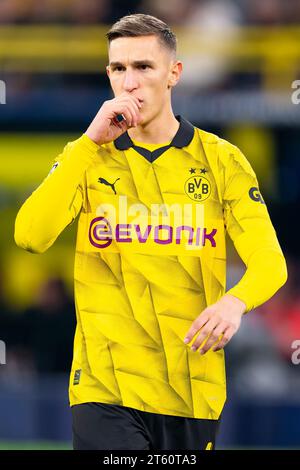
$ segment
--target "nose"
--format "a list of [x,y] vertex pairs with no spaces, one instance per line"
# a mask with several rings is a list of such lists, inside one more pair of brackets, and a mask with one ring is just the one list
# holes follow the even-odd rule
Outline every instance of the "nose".
[[127,69],[124,75],[124,80],[123,85],[124,91],[131,92],[137,88],[138,86],[137,78],[133,70]]

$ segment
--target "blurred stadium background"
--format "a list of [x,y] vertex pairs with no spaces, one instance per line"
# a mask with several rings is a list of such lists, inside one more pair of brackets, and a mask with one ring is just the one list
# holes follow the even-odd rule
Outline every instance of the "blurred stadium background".
[[[139,12],[154,14],[172,25],[179,38],[179,56],[184,62],[183,80],[174,92],[174,110],[205,130],[216,133],[240,147],[256,171],[264,198],[288,262],[289,278],[287,283],[272,299],[246,316],[238,333],[226,348],[228,392],[217,448],[300,448],[300,366],[292,362],[292,342],[300,338],[299,242],[298,225],[300,194],[300,104],[292,103],[292,83],[300,77],[300,0],[169,0],[165,2],[157,0],[0,0],[0,79],[6,84],[6,104],[0,104],[0,201],[1,219],[0,242],[0,339],[6,343],[6,364],[0,365],[0,449],[71,448],[71,423],[68,405],[68,375],[71,362],[75,317],[73,299],[73,264],[76,224],[67,229],[48,252],[38,256],[24,252],[15,246],[13,238],[14,222],[18,208],[49,172],[53,159],[68,141],[73,140],[82,134],[104,100],[112,96],[104,68],[107,61],[105,33],[110,24],[125,14]],[[238,281],[245,270],[228,239],[228,288]]]

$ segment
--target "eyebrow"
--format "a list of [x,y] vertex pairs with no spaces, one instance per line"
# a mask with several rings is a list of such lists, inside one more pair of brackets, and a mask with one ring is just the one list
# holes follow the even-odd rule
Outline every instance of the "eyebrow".
[[[153,67],[154,66],[154,62],[150,60],[137,60],[132,62],[132,65],[137,66],[144,65],[148,65]],[[114,62],[110,62],[110,64],[108,64],[112,67],[123,66],[125,65],[118,61]]]

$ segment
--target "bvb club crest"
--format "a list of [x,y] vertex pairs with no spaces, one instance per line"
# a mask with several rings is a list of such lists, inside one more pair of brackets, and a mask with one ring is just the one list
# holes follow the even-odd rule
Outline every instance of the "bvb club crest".
[[211,185],[208,179],[203,175],[208,170],[202,169],[198,170],[199,175],[195,174],[197,169],[191,169],[189,172],[193,174],[186,180],[184,188],[186,193],[190,199],[196,202],[201,202],[205,200],[210,196],[211,192]]

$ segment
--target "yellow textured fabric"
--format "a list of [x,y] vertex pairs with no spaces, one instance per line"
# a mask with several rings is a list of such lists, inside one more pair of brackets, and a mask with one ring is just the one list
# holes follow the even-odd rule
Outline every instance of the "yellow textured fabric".
[[[47,250],[66,226],[73,222],[79,212],[74,275],[77,324],[69,392],[71,405],[91,401],[122,405],[148,412],[196,418],[218,419],[226,399],[224,351],[208,351],[203,357],[182,342],[193,320],[209,305],[216,302],[226,291],[226,261],[225,228],[247,268],[240,282],[229,291],[245,302],[248,311],[268,299],[285,283],[287,276],[286,264],[265,204],[259,191],[257,179],[248,161],[236,147],[214,135],[196,128],[189,145],[169,148],[151,162],[132,147],[124,150],[117,149],[114,142],[99,147],[84,134],[77,140],[68,144],[57,158],[51,172],[20,208],[15,225],[15,241],[22,248],[37,253]],[[178,220],[178,213],[185,211],[182,221]],[[174,212],[169,208],[175,204]]]

